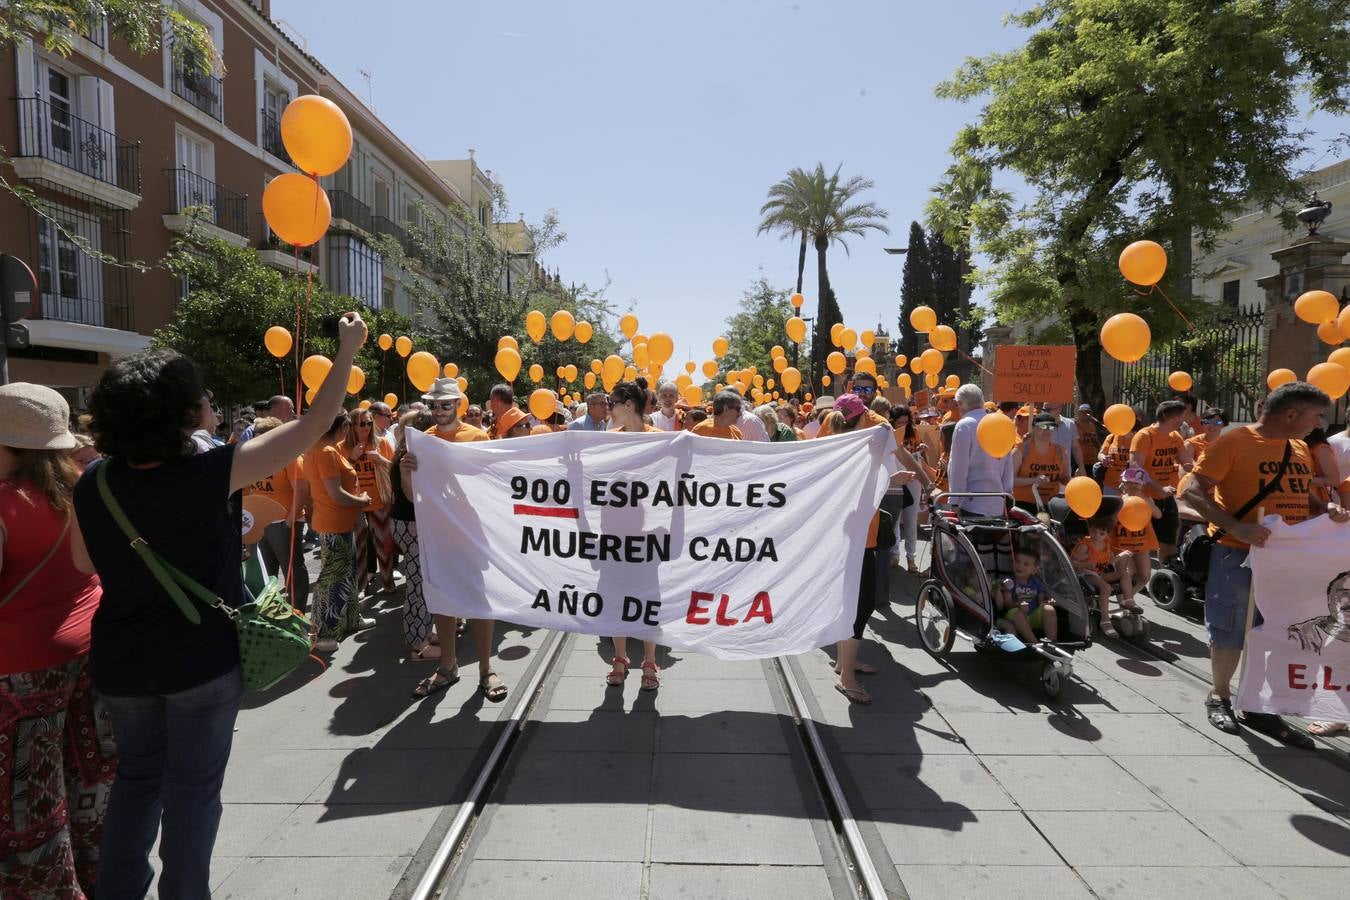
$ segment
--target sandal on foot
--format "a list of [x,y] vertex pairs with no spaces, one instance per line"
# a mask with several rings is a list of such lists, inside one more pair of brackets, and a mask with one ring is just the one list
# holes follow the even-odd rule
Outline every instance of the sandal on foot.
[[834,686],[836,690],[847,698],[851,703],[855,703],[861,705],[870,705],[872,701],[871,695],[861,688],[851,689],[837,682]]
[[1208,719],[1212,726],[1226,733],[1235,734],[1239,731],[1238,724],[1233,712],[1231,701],[1210,696],[1205,702]]
[[1108,621],[1110,620],[1104,620],[1101,625],[1101,630],[1104,636],[1111,638],[1117,638],[1119,635],[1113,624]]
[[1252,729],[1294,747],[1302,749],[1313,749],[1316,745],[1311,737],[1291,727],[1277,714],[1245,712],[1241,723]]
[[1350,727],[1347,723],[1324,721],[1317,721],[1312,723],[1308,727],[1308,731],[1316,736],[1329,737],[1346,732]]
[[460,680],[456,667],[450,670],[439,668],[429,676],[421,680],[412,691],[413,698],[424,698],[449,688]]
[[441,658],[441,648],[437,645],[429,642],[418,648],[413,648],[409,655],[411,659],[418,660],[432,660]]
[[920,570],[915,561],[911,559],[907,564],[907,569],[910,574],[919,574]]
[[[480,676],[479,688],[485,698],[491,702],[502,702],[507,696],[509,689],[493,671],[489,671]],[[494,678],[498,679],[495,684],[490,684],[490,680]]]
[[630,662],[626,657],[615,656],[611,662],[612,668],[606,677],[606,683],[610,686],[621,686],[626,679]]
[[659,668],[655,662],[645,661],[640,665],[643,672],[640,685],[642,690],[649,691],[655,690],[660,687]]

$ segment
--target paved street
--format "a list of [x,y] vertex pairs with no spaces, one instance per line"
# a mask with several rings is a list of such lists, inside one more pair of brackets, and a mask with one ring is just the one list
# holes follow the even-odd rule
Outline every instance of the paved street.
[[[918,898],[960,896],[1255,897],[1339,894],[1350,871],[1350,778],[1326,754],[1288,749],[1253,733],[1225,737],[1204,722],[1199,682],[1125,648],[1097,646],[1077,657],[1077,677],[1053,705],[1041,694],[1036,668],[980,657],[960,642],[947,665],[919,650],[907,598],[916,582],[896,573],[889,607],[877,613],[861,657],[881,670],[865,678],[876,700],[870,707],[850,706],[834,691],[831,659],[822,651],[791,659],[865,839],[890,893]],[[771,662],[722,662],[685,653],[662,654],[664,685],[656,694],[640,692],[634,673],[622,690],[604,687],[609,647],[592,637],[572,636],[452,875],[446,895],[486,898],[846,897],[849,883]],[[432,665],[402,659],[396,594],[375,607],[381,626],[345,644],[324,673],[315,665],[267,695],[250,697],[240,717],[213,877],[220,898],[403,896],[412,888],[479,767],[505,706],[484,703],[474,689],[469,640],[461,640],[461,682],[439,697],[416,703],[407,691]],[[547,635],[507,627],[500,636],[498,670],[513,687],[521,682]]]

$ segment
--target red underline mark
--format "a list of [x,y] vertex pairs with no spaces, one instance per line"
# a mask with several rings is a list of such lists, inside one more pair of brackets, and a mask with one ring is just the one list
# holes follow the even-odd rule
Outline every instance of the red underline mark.
[[579,511],[574,508],[536,506],[515,504],[513,510],[515,515],[523,515],[575,519],[579,519]]

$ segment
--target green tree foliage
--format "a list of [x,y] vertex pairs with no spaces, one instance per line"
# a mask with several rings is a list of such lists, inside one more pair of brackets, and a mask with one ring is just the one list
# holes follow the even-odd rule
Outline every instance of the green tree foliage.
[[[543,365],[546,386],[556,387],[556,367],[574,363],[582,373],[589,370],[589,361],[617,352],[621,341],[615,336],[616,314],[600,289],[565,287],[540,272],[529,262],[566,239],[553,212],[539,224],[526,229],[532,251],[511,266],[510,243],[494,228],[480,224],[466,209],[452,206],[448,225],[427,214],[425,228],[411,230],[407,249],[386,235],[375,242],[386,264],[402,271],[403,282],[413,299],[416,319],[429,338],[431,350],[442,363],[454,361],[469,381],[471,396],[484,395],[491,384],[501,380],[494,363],[500,337],[511,334],[519,342],[523,363],[516,385],[518,395],[533,387],[526,374],[532,362]],[[573,340],[560,343],[549,333],[538,346],[527,337],[524,322],[527,312],[538,309],[548,318],[558,309],[568,309],[578,321],[590,321],[595,334],[586,346]],[[499,205],[498,218],[505,218],[504,203]],[[581,376],[574,387],[580,390]]]
[[743,294],[737,312],[727,319],[725,333],[730,345],[727,355],[722,358],[719,380],[725,382],[727,372],[755,366],[765,378],[777,377],[772,366],[771,348],[776,345],[784,347],[788,360],[792,360],[792,349],[785,331],[785,322],[796,313],[788,300],[789,292],[773,287],[762,273]]
[[902,274],[899,331],[900,353],[913,358],[926,347],[926,342],[920,342],[920,336],[910,327],[910,316],[913,310],[920,306],[934,307],[937,302],[933,277],[928,258],[928,244],[923,227],[917,222],[911,222],[908,243]]
[[[356,359],[368,378],[362,397],[379,398],[388,390],[401,394],[401,368],[395,361],[385,368],[386,389],[378,386],[383,355],[375,342],[379,333],[411,336],[416,344],[425,343],[408,318],[390,310],[370,311],[353,298],[331,293],[316,283],[308,288],[304,278],[283,273],[260,262],[256,251],[213,240],[185,240],[177,242],[165,261],[169,269],[188,283],[188,293],[179,305],[173,322],[154,332],[152,346],[173,349],[193,359],[218,401],[228,406],[247,404],[281,392],[294,397],[296,390],[295,350],[280,362],[264,349],[263,334],[273,324],[288,328],[297,344],[307,331],[301,358],[317,353],[331,357],[337,350],[336,329],[324,330],[344,312],[356,309],[369,324],[371,337]],[[301,313],[301,326],[297,334],[297,308]]]
[[[833,348],[829,338],[830,327],[843,319],[828,277],[827,255],[831,245],[838,244],[848,252],[846,238],[865,235],[872,230],[889,233],[884,223],[889,214],[873,202],[861,200],[860,195],[874,187],[872,180],[857,176],[841,181],[839,167],[831,174],[827,174],[821,162],[810,173],[796,168],[770,189],[766,203],[762,206],[760,232],[769,231],[808,236],[817,256],[817,290],[818,306],[813,336],[810,371],[817,375],[825,371],[824,360]],[[804,249],[799,255],[798,284],[805,259]]]
[[976,178],[981,170],[1013,172],[1029,185],[1029,199],[1018,205],[996,191],[976,200],[967,215],[974,250],[990,259],[975,278],[987,286],[1000,319],[1009,322],[1061,317],[1070,325],[1078,351],[1078,388],[1094,406],[1103,402],[1098,331],[1104,318],[1125,308],[1139,312],[1151,322],[1157,340],[1184,328],[1160,297],[1137,297],[1122,280],[1114,264],[1121,248],[1133,239],[1152,238],[1167,246],[1174,262],[1164,286],[1195,320],[1199,312],[1191,298],[1175,295],[1190,277],[1188,245],[1193,229],[1206,244],[1221,230],[1227,217],[1249,203],[1282,206],[1299,196],[1295,167],[1305,139],[1298,120],[1301,100],[1313,108],[1343,113],[1350,97],[1350,0],[1044,0],[1008,21],[1032,32],[1020,48],[968,61],[938,90],[939,96],[984,103],[976,124],[960,132],[953,147],[955,173]]

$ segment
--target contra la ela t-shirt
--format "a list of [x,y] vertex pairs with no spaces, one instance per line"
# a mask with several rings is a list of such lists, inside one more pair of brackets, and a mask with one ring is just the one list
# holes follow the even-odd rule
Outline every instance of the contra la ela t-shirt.
[[[1225,433],[1208,444],[1194,472],[1215,482],[1214,499],[1225,510],[1233,515],[1251,500],[1278,472],[1286,440],[1262,437],[1252,426],[1245,426]],[[1304,440],[1293,440],[1289,464],[1278,485],[1252,510],[1243,517],[1244,522],[1258,522],[1258,512],[1280,515],[1287,524],[1297,524],[1311,517],[1310,494],[1315,469],[1312,455]],[[1226,533],[1219,543],[1233,548],[1247,549],[1249,545]],[[1218,530],[1211,524],[1210,534]]]
[[[1155,482],[1162,487],[1178,487],[1180,475],[1179,461],[1184,442],[1183,438],[1175,431],[1164,433],[1156,423],[1139,430],[1131,443],[1131,452],[1139,454],[1145,469]],[[1153,489],[1152,494],[1156,499],[1166,496]]]

